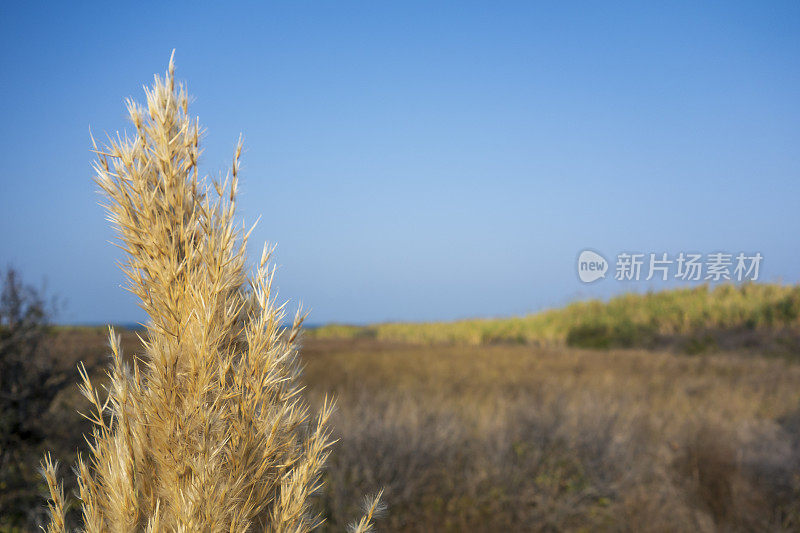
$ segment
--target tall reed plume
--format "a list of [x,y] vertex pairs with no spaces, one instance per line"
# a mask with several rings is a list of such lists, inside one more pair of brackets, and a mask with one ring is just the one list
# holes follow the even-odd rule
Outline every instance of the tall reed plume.
[[[89,458],[80,458],[76,468],[84,529],[88,532],[115,531],[308,531],[320,525],[322,519],[313,509],[313,494],[322,487],[321,473],[332,444],[326,424],[333,408],[328,401],[315,417],[300,392],[297,340],[303,317],[298,311],[290,328],[283,328],[285,306],[276,304],[272,289],[274,269],[268,266],[270,250],[265,248],[254,277],[245,273],[245,249],[249,233],[234,224],[241,140],[236,149],[230,174],[223,182],[209,185],[198,174],[201,128],[188,114],[186,88],[176,84],[172,59],[164,79],[156,76],[154,85],[146,91],[147,109],[130,100],[126,104],[136,131],[135,138],[117,136],[101,149],[94,145],[96,180],[107,200],[106,208],[127,256],[122,268],[149,318],[141,355],[128,364],[120,351],[119,342],[111,330],[112,361],[107,392],[102,398],[83,367],[81,391],[93,407],[88,417],[93,423]],[[42,467],[51,494],[49,532],[65,531],[66,502],[49,456]],[[354,523],[353,531],[370,531],[370,519]]]

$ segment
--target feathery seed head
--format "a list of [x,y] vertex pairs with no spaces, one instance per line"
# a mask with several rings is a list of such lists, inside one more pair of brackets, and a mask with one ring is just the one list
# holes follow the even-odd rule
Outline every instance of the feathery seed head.
[[[142,352],[131,366],[125,361],[113,329],[109,332],[112,356],[107,397],[103,400],[82,365],[80,390],[93,407],[87,417],[93,424],[89,458],[80,458],[76,468],[85,531],[244,531],[257,528],[272,531],[307,531],[322,521],[312,510],[311,497],[322,485],[321,474],[332,444],[327,426],[333,403],[326,402],[318,416],[312,419],[298,383],[297,339],[304,316],[299,311],[289,332],[284,331],[285,305],[276,305],[272,284],[274,270],[267,265],[272,249],[264,247],[256,274],[249,278],[244,268],[247,233],[233,225],[242,141],[235,148],[229,183],[220,184],[198,177],[200,126],[188,113],[187,89],[175,81],[174,52],[164,78],[156,76],[153,86],[145,89],[146,109],[130,99],[126,103],[136,136],[110,138],[106,147],[99,148],[94,140],[96,181],[104,195],[109,218],[127,255],[121,267],[148,317]],[[55,466],[47,456],[42,469],[51,494],[51,532],[64,531],[64,497],[55,479]]]

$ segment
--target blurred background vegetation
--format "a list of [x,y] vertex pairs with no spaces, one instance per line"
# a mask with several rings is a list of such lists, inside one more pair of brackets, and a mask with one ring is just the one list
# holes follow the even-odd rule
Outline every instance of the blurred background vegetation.
[[518,318],[483,319],[427,323],[388,323],[365,326],[327,325],[310,331],[309,336],[318,339],[341,339],[364,338],[382,341],[425,344],[430,343],[448,343],[474,345],[498,343],[514,343],[540,345],[562,345],[590,348],[640,348],[673,347],[691,353],[718,348],[756,348],[777,353],[795,353],[799,346],[797,333],[800,328],[800,286],[753,283],[741,285],[725,284],[714,287],[703,286],[658,292],[624,294],[605,302],[598,300],[576,302],[565,307]]

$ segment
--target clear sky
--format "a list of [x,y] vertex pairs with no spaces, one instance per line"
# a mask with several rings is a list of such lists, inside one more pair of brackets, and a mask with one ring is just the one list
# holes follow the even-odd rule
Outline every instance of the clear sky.
[[164,70],[171,50],[176,49],[177,72],[195,98],[192,110],[207,129],[203,170],[214,175],[225,170],[240,131],[245,136],[240,215],[249,223],[262,216],[252,242],[276,242],[280,296],[312,307],[311,323],[441,319],[519,314],[581,298],[663,286],[606,279],[586,286],[576,278],[576,255],[587,246],[611,257],[621,250],[648,252],[762,252],[762,280],[800,281],[800,2],[669,2],[659,7],[645,2],[403,2],[380,2],[184,3],[2,3],[0,20],[0,262],[17,266],[29,281],[42,282],[65,301],[61,322],[129,322],[143,319],[114,262],[120,258],[91,180],[89,128],[97,134],[126,128],[124,97],[143,99],[142,85]]

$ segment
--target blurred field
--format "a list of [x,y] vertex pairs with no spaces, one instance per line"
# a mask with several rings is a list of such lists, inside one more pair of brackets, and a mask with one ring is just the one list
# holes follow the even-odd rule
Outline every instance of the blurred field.
[[[800,367],[795,358],[762,357],[753,353],[713,353],[691,356],[656,350],[595,350],[515,344],[483,345],[413,345],[366,338],[324,339],[308,337],[303,352],[309,397],[318,405],[326,393],[338,397],[338,409],[333,422],[338,441],[329,467],[327,490],[319,499],[331,531],[339,531],[359,513],[355,505],[363,495],[384,487],[388,513],[378,524],[378,531],[713,531],[800,530]],[[75,412],[86,407],[74,387],[66,388],[46,415],[52,436],[44,447],[55,451],[64,464],[71,464],[87,425]],[[79,358],[101,375],[107,342],[102,329],[70,329],[56,330],[50,342],[66,372],[73,372]],[[138,340],[132,332],[123,332],[123,346],[128,354],[135,353]]]
[[495,319],[481,319],[439,323],[386,323],[361,327],[341,325],[330,325],[311,330],[308,335],[320,339],[368,338],[381,341],[425,344],[436,343],[471,345],[498,343],[568,346],[591,348],[669,348],[688,353],[697,353],[722,349],[751,349],[778,354],[795,354],[800,350],[800,287],[774,284],[724,284],[713,288],[705,286],[643,294],[629,293],[604,302],[598,300],[577,302],[565,307],[522,317]]
[[799,526],[800,366],[786,360],[746,357],[730,354],[696,357],[638,351],[589,351],[506,346],[472,347],[412,347],[363,341],[331,343],[310,342],[306,348],[307,378],[313,396],[332,391],[340,400],[335,425],[341,439],[330,469],[331,494],[326,501],[335,524],[354,512],[344,506],[362,492],[385,486],[390,511],[382,526],[387,530],[442,531],[598,530],[631,531],[797,530]]

